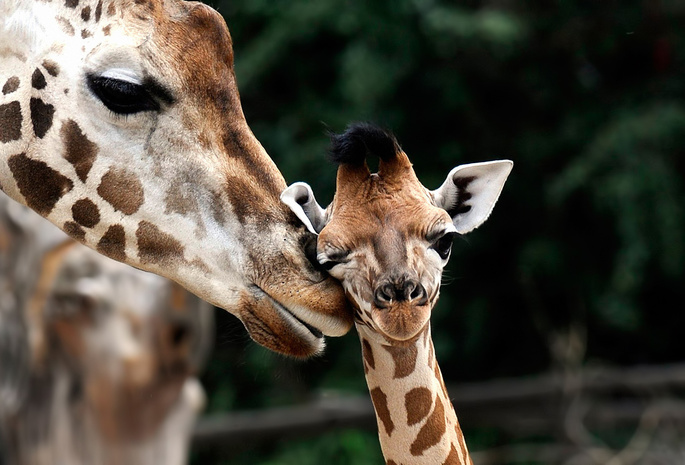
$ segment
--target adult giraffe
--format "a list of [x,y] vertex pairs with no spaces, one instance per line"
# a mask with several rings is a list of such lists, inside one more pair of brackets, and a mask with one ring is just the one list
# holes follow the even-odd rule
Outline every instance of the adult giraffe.
[[168,280],[109,259],[75,242],[54,226],[27,208],[1,194],[0,207],[0,460],[4,465],[119,465],[186,465],[192,429],[204,403],[204,392],[196,376],[211,348],[213,307]]
[[[438,299],[442,271],[449,258],[454,235],[467,233],[482,224],[490,215],[513,165],[511,161],[506,160],[458,166],[452,170],[441,187],[433,192],[426,189],[417,178],[409,160],[392,135],[374,126],[358,124],[350,126],[344,134],[333,137],[332,158],[339,163],[336,194],[332,203],[325,211],[318,205],[308,184],[296,183],[283,192],[282,198],[312,232],[319,233],[317,249],[320,264],[330,269],[331,275],[340,279],[355,308],[355,320],[362,346],[365,374],[377,417],[381,446],[388,465],[470,465],[471,461],[457,417],[448,394],[436,359],[430,331],[430,314]],[[371,175],[365,158],[371,154],[380,157],[379,172]]]
[[296,356],[308,356],[323,350],[323,335],[338,336],[349,330],[353,321],[340,286],[317,269],[304,251],[313,251],[314,239],[278,199],[286,181],[247,126],[240,103],[234,72],[231,39],[221,15],[205,5],[177,0],[13,0],[0,2],[0,188],[12,198],[32,208],[80,242],[116,260],[171,278],[202,298],[238,316],[254,340],[275,351]]

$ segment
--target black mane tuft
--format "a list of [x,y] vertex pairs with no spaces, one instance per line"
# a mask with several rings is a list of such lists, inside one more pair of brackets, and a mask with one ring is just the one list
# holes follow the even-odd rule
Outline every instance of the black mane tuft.
[[376,155],[384,161],[388,161],[393,159],[399,149],[399,145],[393,135],[389,132],[379,127],[369,123],[360,122],[350,124],[344,133],[340,134],[330,134],[331,144],[329,152],[329,156],[330,160],[338,164],[362,164],[368,155]]

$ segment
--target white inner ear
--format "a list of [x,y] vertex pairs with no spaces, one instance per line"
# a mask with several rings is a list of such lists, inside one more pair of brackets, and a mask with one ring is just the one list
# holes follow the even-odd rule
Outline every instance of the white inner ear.
[[[451,213],[453,221],[458,233],[463,234],[470,232],[485,222],[491,213],[499,197],[505,182],[513,166],[513,162],[509,160],[495,161],[462,165],[451,170],[442,186],[433,192],[435,204]],[[456,208],[458,212],[453,213]]]
[[316,201],[313,192],[308,184],[301,182],[297,182],[285,189],[280,196],[282,202],[286,204],[296,215],[300,219],[310,232],[317,234],[323,229],[326,223],[325,212]]

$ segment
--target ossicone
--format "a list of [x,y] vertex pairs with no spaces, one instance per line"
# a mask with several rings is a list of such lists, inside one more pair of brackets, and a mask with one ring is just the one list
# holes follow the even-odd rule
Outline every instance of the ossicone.
[[367,157],[371,155],[378,156],[383,162],[393,161],[401,150],[398,143],[392,133],[370,123],[362,122],[357,122],[349,125],[343,134],[330,134],[331,144],[329,151],[330,160],[338,164],[363,165]]

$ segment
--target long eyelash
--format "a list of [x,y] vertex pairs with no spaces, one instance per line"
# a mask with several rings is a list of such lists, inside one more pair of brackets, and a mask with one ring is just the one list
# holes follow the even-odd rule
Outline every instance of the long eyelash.
[[124,114],[117,113],[111,110],[107,109],[107,113],[108,112],[110,117],[118,122],[123,122],[123,123],[127,122],[130,118],[137,115],[136,113]]

